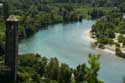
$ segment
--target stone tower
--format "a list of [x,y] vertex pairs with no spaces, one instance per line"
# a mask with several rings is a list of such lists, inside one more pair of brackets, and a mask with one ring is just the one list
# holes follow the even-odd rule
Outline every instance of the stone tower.
[[16,68],[17,64],[16,66],[17,60],[16,62],[17,59],[16,58],[18,54],[18,21],[15,16],[11,15],[13,16],[9,16],[9,17],[6,21],[6,52],[5,59],[5,63],[9,68],[8,76],[10,81],[16,81]]

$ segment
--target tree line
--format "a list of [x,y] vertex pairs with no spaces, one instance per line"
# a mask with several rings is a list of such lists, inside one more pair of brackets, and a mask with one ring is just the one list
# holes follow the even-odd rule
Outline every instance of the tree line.
[[[103,0],[104,1],[100,0],[27,0],[29,1],[23,0],[7,0],[8,2],[8,12],[11,16],[11,14],[16,15],[19,20],[20,20],[19,27],[19,36],[20,40],[24,38],[30,37],[32,35],[40,29],[44,29],[45,27],[46,26],[50,24],[54,24],[62,22],[69,22],[78,21],[82,21],[83,18],[92,19],[96,19],[109,14],[114,8],[119,10],[119,12],[125,12],[125,5],[124,7],[125,1],[123,0]],[[0,51],[0,55],[3,55],[5,51],[5,23],[0,17]],[[1,17],[5,15],[2,15],[7,13],[0,12],[0,16]],[[104,3],[107,4],[107,3],[114,4],[115,2],[115,5],[105,5],[104,4]],[[96,3],[95,5],[91,4],[93,3]],[[2,0],[0,0],[1,4],[2,2]],[[103,4],[103,5],[97,5],[100,4]],[[110,26],[112,24],[111,22]],[[2,7],[1,10],[2,12]],[[111,30],[110,32],[112,33]],[[116,5],[117,4],[119,5]],[[122,29],[121,30],[122,32]]]
[[[96,24],[92,26],[92,31],[91,29],[92,34],[96,36],[97,40],[97,42],[95,42],[96,47],[98,44],[99,46],[99,48],[105,48],[105,45],[115,45],[116,47],[116,55],[120,56],[121,57],[125,57],[125,54],[122,53],[120,47],[121,49],[120,42],[123,46],[121,47],[124,48],[125,46],[125,37],[123,36],[125,33],[125,21],[123,17],[123,12],[119,11],[121,10],[114,9],[112,12],[98,20],[97,20]],[[118,41],[119,42],[114,42],[114,39]],[[115,35],[117,34],[121,34],[119,36]]]
[[[112,10],[112,8],[94,7],[82,5],[79,4],[81,3],[75,4],[72,0],[71,3],[63,3],[66,1],[60,2],[59,1],[61,0],[52,0],[54,1],[48,0],[27,0],[29,1],[23,0],[7,0],[8,7],[8,11],[9,15],[16,15],[16,17],[20,20],[19,25],[19,38],[20,40],[24,38],[30,37],[32,35],[40,29],[45,29],[45,26],[52,24],[68,22],[81,21],[82,21],[83,18],[92,19],[100,18],[101,17],[105,15]],[[4,52],[5,42],[5,24],[4,20],[0,19],[0,51],[0,55],[3,55],[5,51]],[[4,13],[0,12],[0,17],[5,16],[6,13]],[[1,0],[0,0],[1,3],[3,1]],[[47,1],[46,2],[46,3],[43,2]],[[2,12],[2,7],[1,10]],[[4,7],[3,9],[5,9]]]
[[[97,55],[89,54],[88,61],[88,65],[85,64],[79,65],[74,69],[69,67],[67,64],[63,63],[59,63],[59,62],[57,58],[53,58],[47,59],[46,57],[42,57],[38,54],[26,54],[18,57],[18,62],[17,77],[17,82],[20,83],[103,83],[102,81],[98,79],[98,72],[100,68],[100,64],[98,60],[99,60],[99,55]],[[4,65],[3,61],[3,57],[0,57],[0,82],[7,83],[9,83],[7,79],[7,71],[9,71],[9,68],[6,68],[8,67]]]

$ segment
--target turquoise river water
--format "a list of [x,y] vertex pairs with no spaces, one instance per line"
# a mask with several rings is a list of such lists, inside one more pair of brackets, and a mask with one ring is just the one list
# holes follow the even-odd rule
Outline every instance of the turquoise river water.
[[87,38],[85,34],[85,31],[91,28],[91,26],[97,21],[93,20],[84,20],[81,22],[77,22],[65,24],[62,23],[53,25],[49,25],[46,30],[41,30],[35,34],[31,37],[27,39],[22,40],[19,45],[19,52],[20,54],[31,53],[38,53],[49,58],[52,57],[56,57],[60,60],[59,61],[67,64],[71,67],[75,68],[78,64],[86,63],[87,62],[87,58],[89,53],[102,54],[102,55],[100,58],[101,68],[99,72],[99,79],[100,79],[106,83],[122,83],[122,79],[125,75],[125,59],[124,59],[117,57],[111,53],[105,52],[100,50],[96,50],[96,49],[91,47],[91,43]]

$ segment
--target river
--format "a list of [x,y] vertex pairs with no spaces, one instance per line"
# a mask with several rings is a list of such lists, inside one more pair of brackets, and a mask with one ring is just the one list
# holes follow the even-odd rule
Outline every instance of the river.
[[93,20],[84,20],[81,22],[76,22],[65,24],[62,23],[53,25],[49,25],[46,30],[41,30],[35,34],[31,37],[27,39],[22,40],[19,45],[19,54],[32,53],[38,53],[49,58],[52,57],[57,57],[59,61],[67,64],[71,67],[75,68],[78,64],[86,63],[87,61],[88,55],[89,53],[102,54],[102,55],[100,58],[101,68],[99,72],[99,79],[100,79],[106,83],[122,83],[122,79],[124,75],[125,77],[125,59],[124,59],[117,57],[111,53],[108,53],[100,50],[96,50],[96,49],[91,47],[91,43],[87,38],[85,34],[85,31],[91,28],[91,26],[97,21]]

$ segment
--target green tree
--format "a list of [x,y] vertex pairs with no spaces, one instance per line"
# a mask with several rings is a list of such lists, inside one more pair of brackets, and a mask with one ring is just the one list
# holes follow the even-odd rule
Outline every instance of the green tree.
[[84,64],[82,65],[77,66],[76,70],[74,71],[74,75],[76,83],[80,83],[84,81],[85,81],[86,70],[85,72],[86,65]]
[[97,76],[98,76],[98,72],[100,68],[100,64],[98,60],[99,60],[99,56],[101,55],[96,55],[98,56],[90,54],[89,53],[88,64],[90,65],[86,66],[86,75],[85,79],[87,80],[84,80],[88,83],[103,83],[103,82],[99,80]]
[[46,66],[46,77],[50,79],[51,80],[58,80],[58,76],[59,72],[58,74],[59,70],[59,63],[57,59],[58,58],[51,58],[49,62]]
[[72,74],[71,70],[68,65],[64,64],[61,64],[61,66],[59,70],[59,72],[58,79],[59,83],[70,83],[71,81],[71,74]]
[[124,36],[120,34],[118,37],[118,42],[123,43],[125,41],[125,37]]

